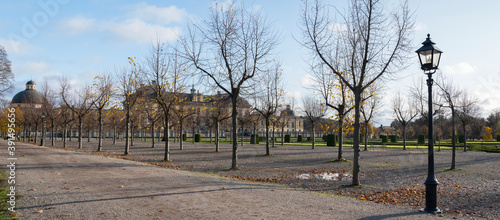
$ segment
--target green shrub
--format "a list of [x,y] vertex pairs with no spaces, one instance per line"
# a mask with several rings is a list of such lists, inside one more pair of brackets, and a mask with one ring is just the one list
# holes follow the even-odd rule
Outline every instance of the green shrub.
[[458,135],[458,143],[464,143],[464,135]]
[[327,146],[336,146],[336,135],[332,134],[328,134],[330,135],[327,135],[326,140],[327,138],[326,143],[327,141]]
[[383,143],[387,143],[388,141],[388,136],[384,135],[381,135],[382,144]]
[[425,136],[423,135],[418,135],[418,144],[420,145],[424,145],[425,143]]
[[389,137],[391,141],[391,142],[395,143],[398,142],[398,136],[396,135],[389,135]]
[[497,135],[496,137],[496,141],[499,142],[500,142],[500,135]]
[[288,134],[286,134],[284,138],[285,138],[284,141],[286,143],[290,143],[291,136]]
[[260,140],[259,135],[257,134],[252,134],[251,137],[250,144],[259,144]]
[[307,142],[312,141],[312,136],[311,138],[310,136],[306,138],[306,140]]
[[302,142],[303,140],[303,139],[302,135],[298,135],[297,140],[297,142]]
[[322,139],[325,143],[327,139],[327,135],[323,135],[322,138]]
[[199,134],[195,134],[195,142],[200,142],[201,140],[201,135]]
[[182,139],[183,141],[187,141],[187,135],[186,134],[182,134]]

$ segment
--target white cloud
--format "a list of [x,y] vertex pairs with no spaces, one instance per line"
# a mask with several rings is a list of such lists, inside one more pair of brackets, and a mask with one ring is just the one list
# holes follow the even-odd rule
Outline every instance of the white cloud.
[[311,74],[306,74],[305,76],[301,78],[300,82],[300,86],[304,88],[309,88],[313,87],[314,83],[315,85],[314,78]]
[[418,31],[424,31],[428,29],[426,24],[422,23],[416,23],[415,26],[415,30]]
[[8,55],[11,54],[21,54],[26,53],[36,47],[25,42],[15,40],[11,39],[0,38],[0,45],[2,45],[5,49]]
[[85,33],[95,28],[95,23],[96,23],[94,19],[85,17],[80,15],[78,15],[68,20],[62,21],[60,22],[58,26],[61,31],[63,31],[68,34],[73,35],[84,33]]
[[188,13],[184,9],[180,9],[175,6],[165,7],[161,8],[153,5],[149,5],[146,3],[140,3],[133,7],[136,9],[130,13],[129,12],[129,16],[137,18],[148,21],[154,22],[160,24],[169,24],[172,22],[182,22],[187,17]]
[[177,39],[181,32],[181,27],[165,27],[165,26],[147,23],[142,20],[138,19],[131,19],[133,20],[128,20],[122,23],[108,23],[102,27],[107,30],[124,40],[131,40],[140,43],[149,43],[154,41],[158,36],[164,41],[173,41]]
[[477,67],[464,62],[460,62],[460,63],[453,65],[449,65],[441,67],[441,69],[444,73],[451,74],[471,74],[476,72],[477,68]]

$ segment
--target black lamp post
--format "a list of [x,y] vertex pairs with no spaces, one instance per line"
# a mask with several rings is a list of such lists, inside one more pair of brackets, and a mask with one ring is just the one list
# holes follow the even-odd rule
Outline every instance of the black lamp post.
[[429,33],[427,39],[423,42],[423,46],[416,51],[420,60],[421,68],[428,77],[427,81],[428,91],[428,174],[427,178],[425,182],[426,190],[426,206],[422,211],[430,213],[441,213],[441,210],[437,206],[437,186],[439,183],[435,177],[434,170],[434,140],[433,136],[432,93],[432,87],[433,83],[432,74],[434,74],[438,68],[442,51],[433,45],[436,44],[431,41]]
[[41,117],[42,121],[42,135],[41,139],[40,146],[44,146],[45,130],[45,113],[42,113]]

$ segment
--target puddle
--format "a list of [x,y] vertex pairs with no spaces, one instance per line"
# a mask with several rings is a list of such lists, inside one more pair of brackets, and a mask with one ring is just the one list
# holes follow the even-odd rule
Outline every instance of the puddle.
[[296,178],[306,180],[316,179],[320,180],[331,181],[335,181],[348,179],[352,178],[352,174],[346,173],[343,174],[339,173],[325,173],[327,172],[318,174],[304,173],[297,176],[296,177]]

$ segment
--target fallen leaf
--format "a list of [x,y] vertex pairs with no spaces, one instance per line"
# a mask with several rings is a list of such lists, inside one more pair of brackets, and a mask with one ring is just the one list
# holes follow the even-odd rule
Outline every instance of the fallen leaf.
[[38,213],[43,213],[43,210],[39,210],[39,211],[36,212]]

